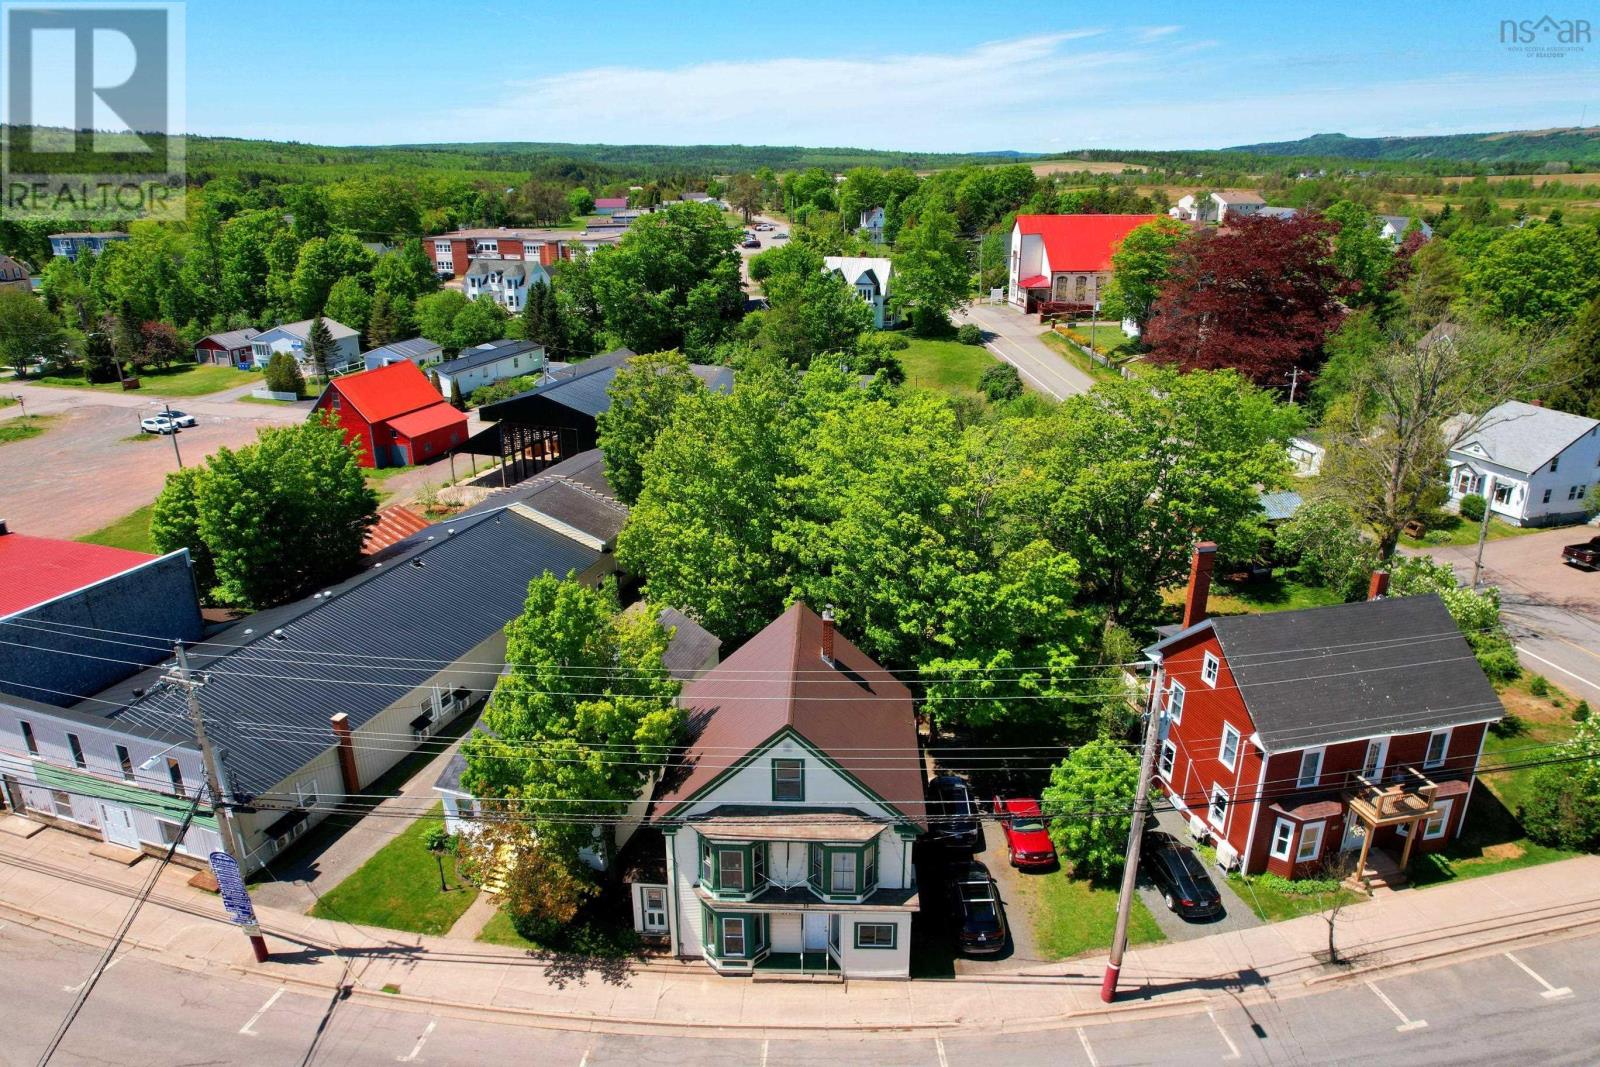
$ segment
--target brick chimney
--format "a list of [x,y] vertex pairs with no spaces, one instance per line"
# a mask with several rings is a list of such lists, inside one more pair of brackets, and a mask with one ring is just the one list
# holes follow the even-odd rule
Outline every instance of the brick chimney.
[[355,756],[352,737],[347,714],[341,712],[332,716],[330,722],[336,741],[341,775],[346,795],[357,794],[360,790],[359,773]]
[[1204,620],[1207,612],[1209,590],[1211,582],[1217,545],[1213,542],[1203,541],[1195,546],[1187,589],[1182,627],[1186,629]]
[[835,665],[834,652],[834,616],[831,605],[825,608],[821,614],[822,627],[821,644],[821,659],[830,666]]
[[1370,579],[1367,600],[1377,600],[1387,595],[1391,575],[1386,571],[1376,569],[1372,574]]

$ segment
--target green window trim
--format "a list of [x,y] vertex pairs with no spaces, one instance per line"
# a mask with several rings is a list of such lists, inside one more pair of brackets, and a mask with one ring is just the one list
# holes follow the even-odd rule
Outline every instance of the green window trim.
[[[728,843],[713,842],[701,837],[700,842],[700,887],[721,898],[734,900],[754,898],[768,887],[766,875],[767,865],[767,842]],[[724,861],[727,856],[738,856],[737,869],[741,872],[740,885],[724,885],[724,878],[734,864]]]
[[[801,802],[805,801],[805,760],[800,758],[784,757],[773,757],[771,763],[772,801],[780,803]],[[779,769],[798,771],[797,779],[786,784],[797,786],[797,795],[779,796]]]
[[[854,926],[854,948],[865,950],[893,950],[898,948],[898,924],[892,923],[876,923],[856,922]],[[887,943],[863,943],[863,930],[868,928],[888,931],[888,938]]]
[[[876,839],[861,846],[818,844],[809,845],[808,868],[808,887],[824,900],[841,901],[860,899],[877,889],[879,876],[877,843]],[[842,854],[854,855],[854,892],[837,892],[832,889],[833,857]]]
[[[702,904],[702,946],[709,956],[719,961],[753,961],[759,958],[768,950],[770,943],[769,916],[763,913],[720,912]],[[740,954],[728,955],[726,942],[729,923],[738,922],[743,944]]]

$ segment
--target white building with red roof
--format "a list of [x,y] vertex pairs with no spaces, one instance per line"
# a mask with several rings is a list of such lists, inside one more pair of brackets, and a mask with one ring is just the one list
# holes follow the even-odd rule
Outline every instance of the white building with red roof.
[[1041,302],[1080,304],[1092,309],[1112,275],[1111,257],[1124,238],[1136,227],[1159,217],[1151,214],[1062,214],[1054,215],[1019,215],[1014,225],[1010,243],[1008,299],[1014,305],[1028,311]]

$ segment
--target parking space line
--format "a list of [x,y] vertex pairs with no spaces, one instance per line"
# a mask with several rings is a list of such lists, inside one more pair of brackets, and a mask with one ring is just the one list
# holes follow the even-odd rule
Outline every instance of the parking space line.
[[427,1039],[437,1025],[437,1020],[430,1020],[409,1054],[403,1057],[396,1057],[397,1062],[411,1062],[416,1061]]
[[284,993],[285,987],[280,986],[237,1032],[241,1034],[252,1036],[259,1036],[253,1027]]
[[1090,1067],[1099,1067],[1099,1063],[1084,1029],[1080,1027],[1076,1029],[1081,1043],[1089,1062]]
[[935,1039],[937,1056],[940,1067],[949,1067],[944,1044],[942,1040],[942,1036],[936,1034]]
[[591,1050],[591,1047],[586,1047],[580,1059],[579,1067],[587,1067],[588,1058]]
[[1214,1011],[1208,1008],[1206,1013],[1229,1050],[1229,1055],[1223,1058],[1226,1061],[1237,1060],[1241,1058],[1241,1052],[1216,1017]]
[[[64,992],[76,993],[81,991],[87,982],[87,978],[86,980],[75,985],[65,986],[62,987]],[[102,975],[122,961],[127,956],[123,955],[114,957],[101,972]]]
[[1393,1001],[1376,986],[1370,979],[1364,984],[1401,1020],[1401,1024],[1395,1028],[1397,1032],[1407,1032],[1426,1028],[1429,1024],[1424,1020],[1411,1020],[1395,1005]]
[[761,1067],[767,1067],[770,1039],[764,1039],[762,1043],[761,1056]]
[[1533,970],[1511,952],[1507,951],[1503,955],[1542,986],[1544,990],[1540,995],[1546,999],[1557,999],[1573,995],[1572,989],[1568,987],[1557,988]]

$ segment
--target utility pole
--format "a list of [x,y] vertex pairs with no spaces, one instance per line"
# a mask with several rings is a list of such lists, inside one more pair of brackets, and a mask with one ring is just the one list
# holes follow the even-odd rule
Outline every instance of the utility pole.
[[1291,386],[1288,401],[1290,404],[1294,404],[1297,388],[1298,377],[1300,372],[1298,367],[1293,367],[1291,374]]
[[1101,999],[1107,1003],[1114,1002],[1119,975],[1126,946],[1130,914],[1137,881],[1137,875],[1148,797],[1159,733],[1160,713],[1158,706],[1162,669],[1158,663],[1156,673],[1152,678],[1146,731],[1119,900],[1115,930],[1108,963],[1101,987]]
[[182,469],[184,467],[177,439],[180,430],[172,421],[172,414],[169,401],[164,401],[165,416],[168,421],[171,438],[178,467]]
[[[186,690],[188,710],[202,758],[208,791],[212,799],[214,815],[225,850],[242,866],[246,851],[231,817],[222,791],[219,762],[206,733],[198,690],[203,683],[195,678],[189,668],[184,644],[180,640],[174,644],[177,663],[176,676],[166,680]],[[269,956],[265,940],[258,926],[252,922],[244,927],[253,949],[257,962],[265,962]]]
[[1484,550],[1490,523],[1494,493],[1495,476],[1492,472],[1487,475],[1484,497],[1484,510],[1480,526],[1473,572],[1472,588],[1476,590],[1479,586],[1483,565]]

